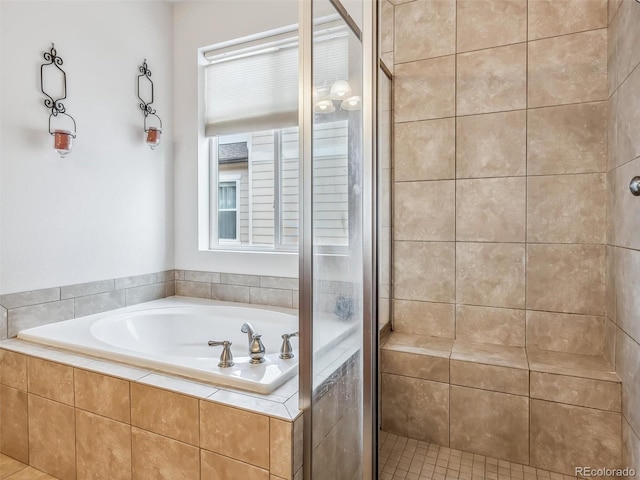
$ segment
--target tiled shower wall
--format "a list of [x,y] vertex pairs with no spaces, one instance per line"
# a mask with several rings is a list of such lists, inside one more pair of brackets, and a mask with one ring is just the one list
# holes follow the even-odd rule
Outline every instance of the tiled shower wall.
[[640,199],[631,195],[628,186],[632,177],[640,174],[640,5],[633,0],[610,0],[609,5],[609,145],[608,168],[607,281],[607,297],[606,312],[608,337],[615,342],[615,361],[616,370],[622,381],[622,425],[623,465],[633,467],[640,472],[640,318],[638,314],[640,298]]
[[395,83],[394,237],[395,331],[515,346],[568,345],[572,353],[605,355],[605,265],[607,114],[607,0],[392,0],[383,6],[383,58],[394,63]]

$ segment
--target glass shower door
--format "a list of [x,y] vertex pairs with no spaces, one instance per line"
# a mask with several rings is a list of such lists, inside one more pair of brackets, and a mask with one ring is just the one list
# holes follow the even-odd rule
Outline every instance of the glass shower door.
[[[305,417],[305,480],[337,480],[372,479],[375,461],[375,427],[376,356],[375,339],[377,335],[373,312],[375,290],[373,256],[373,177],[371,117],[373,105],[365,101],[371,96],[371,84],[364,80],[363,34],[337,0],[303,0],[301,22],[303,35],[302,54],[305,64],[301,72],[304,102],[301,115],[302,135],[302,210],[303,227],[301,258],[300,352],[301,402]],[[305,35],[305,28],[311,25],[313,29]]]

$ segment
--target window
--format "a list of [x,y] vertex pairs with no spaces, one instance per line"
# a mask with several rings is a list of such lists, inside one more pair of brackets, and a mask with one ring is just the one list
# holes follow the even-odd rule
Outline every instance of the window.
[[239,196],[238,180],[228,180],[229,176],[221,176],[218,185],[218,236],[221,241],[238,241],[238,218],[239,214],[238,205],[238,194]]

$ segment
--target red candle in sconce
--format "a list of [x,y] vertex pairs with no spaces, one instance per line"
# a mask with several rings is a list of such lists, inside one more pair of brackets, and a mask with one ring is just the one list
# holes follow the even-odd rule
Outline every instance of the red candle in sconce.
[[71,132],[66,130],[54,130],[54,148],[61,157],[65,157],[69,153],[70,153],[72,148],[73,136]]
[[149,127],[146,133],[146,143],[151,147],[149,148],[154,149],[160,144],[161,134],[161,130],[155,127]]

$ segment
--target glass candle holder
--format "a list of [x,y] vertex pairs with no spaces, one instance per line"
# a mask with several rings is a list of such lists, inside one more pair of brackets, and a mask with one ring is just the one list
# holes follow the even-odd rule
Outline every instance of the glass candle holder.
[[59,155],[63,158],[71,152],[73,144],[73,135],[70,131],[64,130],[55,130],[53,135],[54,137],[54,148]]
[[146,132],[146,141],[147,145],[149,145],[152,150],[156,148],[160,143],[161,137],[161,129],[154,127],[149,127]]

